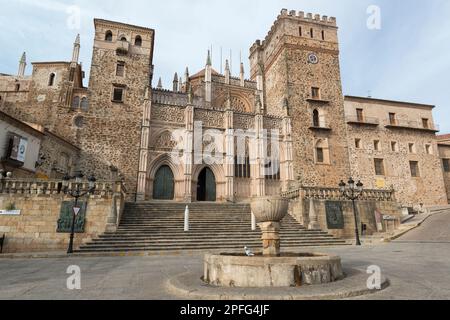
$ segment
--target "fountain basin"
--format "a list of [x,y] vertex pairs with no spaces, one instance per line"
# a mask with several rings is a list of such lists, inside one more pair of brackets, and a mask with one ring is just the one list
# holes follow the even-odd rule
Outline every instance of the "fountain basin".
[[236,287],[251,288],[274,287],[297,287],[330,283],[344,279],[340,257],[317,253],[299,254],[283,254],[277,257],[270,257],[259,255],[252,257],[237,254],[205,255],[204,260],[204,282],[210,285],[221,287]]

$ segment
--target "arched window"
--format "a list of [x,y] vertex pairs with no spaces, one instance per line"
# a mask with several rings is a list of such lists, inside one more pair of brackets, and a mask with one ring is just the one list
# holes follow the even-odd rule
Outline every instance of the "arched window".
[[48,86],[53,86],[55,81],[55,77],[56,77],[55,73],[51,73],[49,77]]
[[120,38],[120,41],[126,42],[127,40],[127,38],[126,37],[122,35]]
[[140,46],[138,47],[142,46],[142,40],[141,36],[137,35],[139,36],[136,36],[135,41],[135,46]]
[[72,106],[71,106],[73,110],[78,109],[80,104],[80,97],[78,96],[74,96],[72,102]]
[[314,38],[314,31],[312,27],[310,30],[310,34],[311,38]]
[[320,117],[319,112],[316,108],[313,112],[313,126],[318,128],[319,126],[320,128]]
[[107,31],[105,35],[105,41],[112,42],[113,38],[113,35],[111,31]]
[[325,31],[322,30],[321,34],[322,32],[322,40],[325,40]]
[[15,86],[15,90],[16,92],[20,91],[20,84],[16,84]]
[[83,97],[81,100],[81,110],[86,111],[88,111],[88,101],[87,97]]

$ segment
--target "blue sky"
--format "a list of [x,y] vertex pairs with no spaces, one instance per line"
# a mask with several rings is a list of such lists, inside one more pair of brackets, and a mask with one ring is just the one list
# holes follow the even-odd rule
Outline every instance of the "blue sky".
[[[170,89],[174,71],[182,74],[188,65],[192,74],[204,67],[207,48],[213,46],[213,66],[220,72],[220,47],[222,47],[224,60],[233,51],[233,73],[237,73],[241,51],[248,72],[248,49],[256,39],[263,39],[281,9],[298,10],[336,17],[340,28],[341,66],[344,94],[367,96],[370,90],[372,97],[432,104],[437,106],[434,112],[435,120],[440,125],[442,133],[450,132],[450,18],[450,1],[446,0],[313,0],[239,0],[234,1],[212,0],[167,0],[163,1],[133,0],[122,1],[78,0],[67,1],[45,0],[0,0],[0,42],[2,46],[0,53],[0,72],[13,74],[17,72],[18,61],[23,51],[27,51],[28,61],[70,60],[73,41],[77,33],[81,34],[82,50],[80,59],[88,72],[92,53],[93,18],[97,17],[150,27],[156,30],[155,54],[154,61],[155,69],[154,86],[161,76],[164,86]],[[381,10],[381,30],[368,30],[366,23],[369,16],[366,11],[370,5],[377,5]],[[69,28],[70,14],[66,11],[74,5],[80,8],[80,28]],[[32,72],[29,64],[27,71]]]

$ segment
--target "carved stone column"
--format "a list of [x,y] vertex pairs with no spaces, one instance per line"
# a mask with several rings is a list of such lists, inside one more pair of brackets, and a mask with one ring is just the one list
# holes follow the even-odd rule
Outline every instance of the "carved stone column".
[[149,153],[150,133],[151,112],[152,104],[152,95],[151,88],[147,87],[145,96],[141,134],[141,140],[139,156],[139,170],[137,180],[137,191],[136,200],[140,201],[144,201],[146,198],[147,182],[148,160]]
[[188,203],[192,202],[192,171],[193,167],[194,137],[194,105],[188,104],[185,111],[186,127],[186,131],[184,141],[185,141],[184,160],[184,202]]
[[234,167],[235,156],[234,133],[233,129],[234,125],[234,112],[230,109],[225,112],[225,124],[226,130],[225,137],[226,153],[224,167],[225,174],[226,184],[225,196],[227,200],[233,202],[234,200],[234,174],[235,176]]

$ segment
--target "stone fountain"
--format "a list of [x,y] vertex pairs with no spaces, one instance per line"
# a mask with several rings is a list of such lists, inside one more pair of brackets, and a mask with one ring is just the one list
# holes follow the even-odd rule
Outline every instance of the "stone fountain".
[[289,200],[281,197],[260,197],[252,200],[251,208],[261,229],[263,246],[262,252],[250,257],[245,254],[232,254],[206,255],[204,261],[204,274],[203,281],[210,285],[222,287],[246,287],[250,288],[271,287],[297,287],[335,282],[344,278],[340,257],[314,253],[282,253],[280,234],[281,222],[288,213]]

